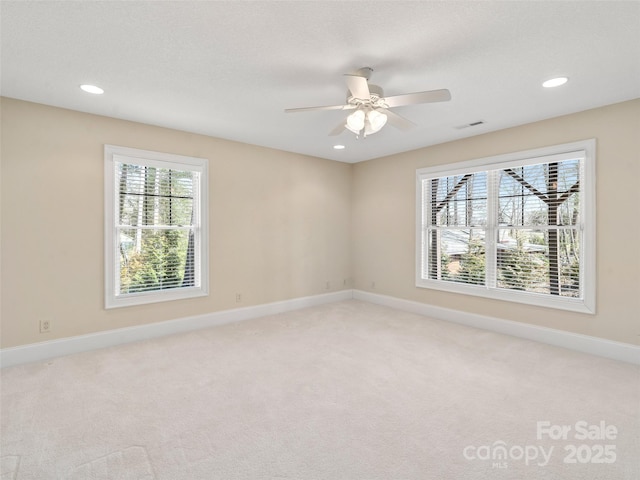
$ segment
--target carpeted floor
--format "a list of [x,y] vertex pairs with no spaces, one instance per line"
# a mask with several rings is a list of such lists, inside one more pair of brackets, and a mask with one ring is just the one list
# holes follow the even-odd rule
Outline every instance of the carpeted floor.
[[352,300],[199,331],[4,369],[1,374],[1,479],[263,480],[572,479],[640,479],[640,367],[445,322]]

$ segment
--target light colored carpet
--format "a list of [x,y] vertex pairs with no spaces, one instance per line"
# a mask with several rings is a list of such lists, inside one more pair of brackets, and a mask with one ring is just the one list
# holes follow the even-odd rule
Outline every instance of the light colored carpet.
[[[640,479],[640,368],[631,365],[410,314],[352,300],[189,333],[4,369],[2,373],[2,479],[262,480],[557,479]],[[566,439],[537,438],[537,422],[549,422],[550,427],[571,426]],[[583,421],[609,429],[609,439],[578,439]],[[506,448],[506,458],[485,459],[501,452]]]

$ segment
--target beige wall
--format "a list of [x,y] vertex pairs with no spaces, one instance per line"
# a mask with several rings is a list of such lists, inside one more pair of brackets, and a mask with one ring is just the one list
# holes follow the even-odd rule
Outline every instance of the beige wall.
[[[192,134],[3,98],[1,103],[2,215],[2,347],[7,347],[287,299],[349,288],[343,282],[350,277],[350,241],[351,165]],[[110,144],[208,158],[210,179],[210,297],[110,310],[104,310],[103,223],[103,144]],[[50,319],[53,332],[39,334],[39,319]],[[243,303],[235,302],[236,292],[242,293]]]
[[[366,162],[350,165],[192,134],[4,98],[1,103],[2,261],[2,348],[327,292],[326,281],[333,291],[350,287],[451,308],[640,345],[640,248],[640,198],[636,184],[640,174],[640,100],[619,104]],[[414,284],[415,246],[415,169],[425,167],[587,139],[597,139],[598,276],[597,315],[587,315],[416,288]],[[103,144],[112,144],[210,159],[210,253],[211,293],[210,297],[104,311],[103,303]],[[39,319],[52,320],[52,333],[39,334]],[[236,304],[235,293],[241,292],[244,302]]]
[[[640,177],[640,99],[439,145],[354,165],[353,179],[352,242],[353,273],[356,288],[425,303],[629,343],[640,345],[640,198],[638,184]],[[597,144],[597,315],[588,315],[425,289],[415,287],[415,174],[417,168],[456,162],[582,140],[595,137]]]

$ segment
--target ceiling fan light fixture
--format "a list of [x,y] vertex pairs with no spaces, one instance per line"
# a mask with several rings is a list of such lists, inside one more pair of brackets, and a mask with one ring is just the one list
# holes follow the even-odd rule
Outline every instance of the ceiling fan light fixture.
[[387,115],[376,110],[370,110],[367,115],[367,123],[364,130],[370,130],[364,132],[368,134],[376,133],[381,130],[387,121]]
[[346,128],[353,132],[357,134],[364,128],[365,124],[365,114],[363,110],[358,109],[348,116],[346,122]]

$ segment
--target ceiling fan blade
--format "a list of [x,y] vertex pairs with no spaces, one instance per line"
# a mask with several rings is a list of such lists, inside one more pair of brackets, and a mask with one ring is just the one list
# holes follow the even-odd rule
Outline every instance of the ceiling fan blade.
[[331,136],[336,136],[343,132],[345,129],[345,122],[344,120],[332,130],[330,131],[328,135]]
[[356,108],[355,106],[346,104],[346,105],[323,106],[307,107],[296,108],[284,109],[285,113],[291,113],[307,111],[335,110],[347,110]]
[[413,104],[428,103],[447,101],[451,100],[451,95],[448,89],[442,89],[436,90],[398,95],[384,98],[384,102],[389,108]]
[[368,85],[367,79],[361,76],[349,74],[345,74],[344,76],[349,90],[353,96],[358,99],[365,100],[369,100],[371,96]]
[[411,129],[417,125],[404,117],[384,108],[377,108],[376,110],[387,115],[387,119],[388,123],[402,131],[407,131]]

